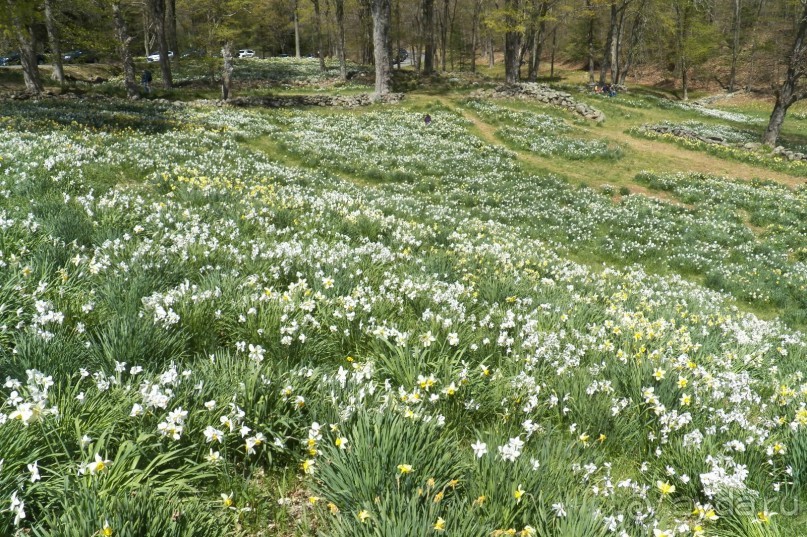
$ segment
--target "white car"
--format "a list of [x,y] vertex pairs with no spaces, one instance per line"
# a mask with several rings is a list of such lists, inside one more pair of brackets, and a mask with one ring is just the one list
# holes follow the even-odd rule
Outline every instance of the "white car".
[[[156,62],[160,61],[160,53],[158,52],[147,56],[147,61],[150,62]],[[171,59],[174,57],[174,53],[170,50],[168,53],[168,58]]]
[[249,49],[242,49],[238,51],[238,58],[251,58],[255,57],[255,53],[253,50]]

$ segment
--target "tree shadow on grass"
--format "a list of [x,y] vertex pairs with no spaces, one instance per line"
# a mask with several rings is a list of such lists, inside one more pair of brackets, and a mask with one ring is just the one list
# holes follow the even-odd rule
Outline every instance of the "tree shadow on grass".
[[12,128],[22,131],[49,131],[59,126],[70,127],[82,127],[86,129],[107,132],[123,131],[127,130],[151,134],[162,133],[179,129],[181,124],[168,116],[167,112],[171,107],[165,104],[147,104],[105,99],[101,100],[88,98],[76,97],[68,99],[51,99],[32,101],[0,101],[0,116],[4,117],[4,122]]

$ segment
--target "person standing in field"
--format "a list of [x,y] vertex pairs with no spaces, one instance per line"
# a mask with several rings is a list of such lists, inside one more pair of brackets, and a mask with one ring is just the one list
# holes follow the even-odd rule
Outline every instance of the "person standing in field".
[[151,92],[152,73],[146,68],[141,75],[141,82],[144,90],[147,94]]

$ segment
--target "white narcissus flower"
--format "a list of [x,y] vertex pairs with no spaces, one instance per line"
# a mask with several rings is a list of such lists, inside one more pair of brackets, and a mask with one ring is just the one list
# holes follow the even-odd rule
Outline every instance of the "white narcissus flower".
[[481,440],[476,440],[478,441],[471,446],[474,452],[474,454],[477,458],[481,458],[483,456],[488,452],[486,443],[481,442]]

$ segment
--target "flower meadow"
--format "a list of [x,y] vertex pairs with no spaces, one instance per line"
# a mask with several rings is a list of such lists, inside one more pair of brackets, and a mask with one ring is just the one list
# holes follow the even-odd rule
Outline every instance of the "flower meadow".
[[[748,163],[770,169],[784,172],[801,177],[807,176],[807,162],[800,160],[789,160],[784,156],[775,154],[763,149],[749,149],[740,145],[756,142],[758,137],[753,131],[743,130],[728,125],[714,124],[707,124],[696,121],[686,121],[680,124],[676,124],[665,121],[657,125],[650,125],[648,129],[644,127],[633,127],[628,132],[634,136],[674,143],[686,149],[705,152],[718,157]],[[708,138],[714,137],[733,145],[724,145],[720,143],[710,143],[700,140],[678,136],[672,133],[659,133],[652,130],[655,126],[672,127],[678,127],[695,135]],[[793,150],[800,150],[804,147],[798,146]]]
[[[635,537],[803,535],[807,463],[806,317],[805,192],[765,183],[743,183],[703,176],[644,173],[636,180],[665,199],[575,187],[560,178],[528,174],[510,151],[473,137],[469,120],[448,107],[434,110],[427,128],[420,111],[403,104],[358,111],[284,110],[256,111],[167,104],[55,100],[0,106],[0,534],[65,535],[398,535]],[[554,121],[524,113],[502,124],[537,129]]]
[[[502,126],[497,131],[497,136],[505,142],[519,149],[543,156],[558,156],[572,160],[604,159],[617,160],[622,157],[622,149],[618,146],[603,140],[576,138],[565,134],[574,133],[575,129],[566,124],[565,120],[546,114],[538,114],[525,111],[519,111],[480,100],[467,100],[466,106],[485,120]],[[580,118],[578,122],[586,123]]]

